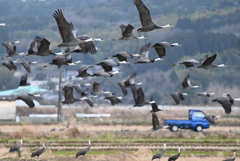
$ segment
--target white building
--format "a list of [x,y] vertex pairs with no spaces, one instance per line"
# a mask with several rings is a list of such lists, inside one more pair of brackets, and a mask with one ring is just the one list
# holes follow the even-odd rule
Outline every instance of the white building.
[[1,96],[0,99],[0,121],[15,121],[16,113],[16,101],[11,98],[13,97],[7,96]]

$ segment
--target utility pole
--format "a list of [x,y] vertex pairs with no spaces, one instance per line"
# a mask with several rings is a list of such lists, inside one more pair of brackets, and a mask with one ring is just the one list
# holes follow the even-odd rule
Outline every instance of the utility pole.
[[58,99],[58,114],[57,121],[60,122],[62,121],[62,65],[59,70],[59,84]]

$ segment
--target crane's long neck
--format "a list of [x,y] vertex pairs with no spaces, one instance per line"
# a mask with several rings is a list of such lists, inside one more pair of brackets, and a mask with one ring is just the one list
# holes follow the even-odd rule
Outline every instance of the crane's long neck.
[[165,28],[174,27],[174,26],[167,24],[163,26],[159,26],[159,28]]
[[181,151],[180,150],[180,146],[178,149],[179,154]]
[[104,41],[100,38],[93,38],[94,41]]
[[192,88],[199,88],[199,86],[197,85],[193,86],[190,87]]
[[164,144],[164,150],[166,150],[166,144]]
[[234,152],[233,156],[235,159],[236,155],[236,152]]
[[240,101],[240,98],[234,98],[234,101]]
[[208,94],[210,95],[210,96],[215,94],[215,92],[212,92]]
[[106,94],[110,94],[112,92],[108,91],[103,91],[102,93]]
[[152,102],[148,102],[151,104],[156,103],[155,100],[150,101]]
[[159,61],[164,60],[160,58],[156,58],[156,59],[153,60],[155,61]]
[[0,23],[0,26],[9,26],[5,23]]
[[124,98],[121,96],[115,98],[122,99]]
[[115,71],[110,74],[116,75],[114,74],[119,74],[120,72],[119,71]]
[[91,145],[91,140],[89,140],[89,145],[87,149],[89,152]]
[[84,41],[85,42],[94,41],[94,39],[92,38],[90,38]]
[[226,65],[222,64],[218,65],[215,66],[219,67],[226,67]]
[[91,84],[89,83],[86,83],[81,85],[85,86],[91,86]]
[[172,43],[171,46],[183,46],[181,44],[177,43]]
[[142,85],[144,83],[140,82],[138,83],[135,84],[137,85]]
[[147,39],[143,36],[139,37],[136,38],[140,39]]
[[21,146],[23,144],[23,140],[21,138],[20,142]]

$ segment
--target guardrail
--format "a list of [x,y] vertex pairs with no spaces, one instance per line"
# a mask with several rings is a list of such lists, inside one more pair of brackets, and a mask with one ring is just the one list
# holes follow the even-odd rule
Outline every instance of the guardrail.
[[80,113],[76,113],[76,117],[80,117],[87,118],[96,117],[94,118],[98,117],[96,118],[107,117],[111,117],[111,114],[88,114]]

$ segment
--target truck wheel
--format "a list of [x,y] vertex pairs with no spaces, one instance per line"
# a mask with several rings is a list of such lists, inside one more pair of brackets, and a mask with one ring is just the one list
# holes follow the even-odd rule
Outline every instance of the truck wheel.
[[171,129],[173,132],[177,132],[178,130],[178,126],[176,125],[172,125]]
[[198,125],[196,128],[197,133],[198,132],[201,132],[203,129],[201,125]]

